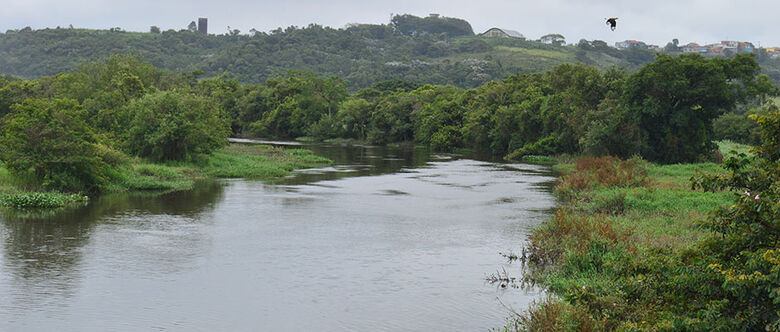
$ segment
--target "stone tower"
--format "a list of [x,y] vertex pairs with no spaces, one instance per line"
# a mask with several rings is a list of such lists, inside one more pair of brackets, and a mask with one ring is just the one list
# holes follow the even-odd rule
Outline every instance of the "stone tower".
[[199,18],[198,21],[198,32],[202,34],[207,35],[208,34],[208,30],[207,28],[208,22],[207,18]]

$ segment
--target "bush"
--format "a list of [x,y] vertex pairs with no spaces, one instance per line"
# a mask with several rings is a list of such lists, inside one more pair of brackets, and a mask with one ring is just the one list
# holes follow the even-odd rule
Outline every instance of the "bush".
[[108,165],[102,159],[92,130],[85,121],[86,113],[76,101],[69,99],[44,100],[40,99],[30,99],[13,107],[13,112],[4,119],[0,136],[0,157],[6,161],[6,166],[15,176],[31,179],[44,188],[69,191],[97,191],[107,182],[106,173]]
[[227,120],[222,117],[222,111],[213,104],[209,99],[175,91],[150,93],[141,98],[133,101],[127,108],[134,116],[127,134],[126,146],[129,152],[142,157],[147,157],[157,161],[174,160],[187,160],[199,154],[207,154],[227,144],[227,138],[231,131]]
[[[743,154],[731,157],[723,164],[730,172],[725,176],[711,176],[698,179],[696,185],[701,187],[718,185],[735,190],[737,194],[736,204],[718,210],[713,218],[704,225],[716,233],[701,244],[703,259],[702,264],[716,281],[703,290],[703,301],[712,305],[706,309],[706,314],[720,318],[710,323],[714,326],[738,327],[742,329],[776,331],[780,328],[780,254],[778,247],[780,240],[780,140],[780,111],[776,110],[767,115],[754,117],[762,128],[763,144],[756,149],[758,158],[749,157]],[[710,296],[719,293],[724,294],[719,298]],[[715,305],[726,300],[728,305]]]

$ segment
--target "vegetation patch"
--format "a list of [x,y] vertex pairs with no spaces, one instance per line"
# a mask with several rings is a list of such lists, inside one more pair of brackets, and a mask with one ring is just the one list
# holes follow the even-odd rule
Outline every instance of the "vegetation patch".
[[557,158],[552,156],[532,155],[526,155],[521,158],[523,162],[536,164],[551,165],[555,164],[559,161],[558,160]]
[[[607,157],[582,159],[571,165],[559,168],[564,174],[555,189],[562,203],[555,216],[535,229],[521,260],[527,264],[528,271],[522,282],[544,286],[552,295],[523,313],[513,316],[503,330],[509,331],[696,330],[778,330],[780,319],[776,291],[780,285],[780,253],[777,249],[780,211],[777,141],[769,139],[749,156],[720,151],[728,158],[722,165],[712,163],[657,165],[636,159],[625,161]],[[762,118],[766,139],[780,130],[780,112],[771,117]],[[733,149],[734,143],[720,142],[720,149]]]
[[199,164],[205,174],[220,178],[255,178],[264,179],[287,176],[293,169],[317,167],[330,164],[331,160],[314,155],[311,151],[302,149],[289,149],[260,145],[231,144],[224,149],[213,154],[205,161]]
[[24,192],[26,193],[4,194],[0,195],[0,206],[19,209],[46,208],[57,208],[75,204],[84,203],[90,199],[86,196],[78,194],[67,194],[56,192]]

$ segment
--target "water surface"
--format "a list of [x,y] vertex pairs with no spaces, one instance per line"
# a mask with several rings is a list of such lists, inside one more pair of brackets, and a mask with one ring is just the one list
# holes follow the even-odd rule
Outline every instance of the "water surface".
[[104,196],[85,206],[49,218],[0,217],[0,330],[5,331],[368,331],[481,331],[500,326],[509,313],[505,306],[522,309],[536,294],[514,289],[504,290],[485,282],[486,276],[502,268],[517,274],[519,267],[509,264],[497,253],[520,249],[530,229],[546,218],[554,203],[548,189],[553,179],[547,167],[479,161],[451,155],[430,155],[421,150],[327,145],[313,145],[311,149],[336,161],[333,166],[302,171],[275,184],[244,180],[210,181],[198,184],[194,190],[153,197]]

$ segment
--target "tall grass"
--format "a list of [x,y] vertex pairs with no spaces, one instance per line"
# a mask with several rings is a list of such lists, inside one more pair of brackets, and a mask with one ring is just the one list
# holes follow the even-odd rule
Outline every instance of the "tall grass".
[[294,169],[315,167],[330,164],[331,160],[314,155],[311,151],[302,149],[288,149],[259,145],[232,144],[224,149],[211,155],[206,161],[200,164],[201,168],[207,175],[220,178],[255,178],[264,179],[287,176]]
[[[540,285],[555,295],[511,320],[504,330],[558,331],[563,330],[629,330],[667,326],[662,308],[657,306],[654,299],[679,297],[684,290],[664,289],[664,278],[674,278],[686,270],[687,263],[673,260],[673,254],[690,250],[709,232],[699,226],[715,208],[732,203],[733,195],[727,192],[704,192],[691,190],[690,179],[697,170],[713,173],[722,171],[717,164],[709,163],[678,165],[654,165],[638,159],[624,160],[608,157],[581,159],[571,165],[557,168],[565,172],[554,189],[562,204],[552,218],[534,230],[525,251],[528,270],[524,277],[526,282]],[[720,147],[732,148],[734,144],[726,143]]]

